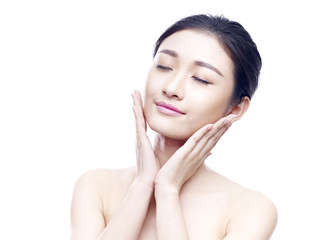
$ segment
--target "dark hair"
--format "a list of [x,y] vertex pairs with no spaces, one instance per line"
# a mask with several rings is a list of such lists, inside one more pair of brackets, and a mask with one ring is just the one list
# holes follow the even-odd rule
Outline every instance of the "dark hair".
[[199,15],[195,15],[184,18],[178,21],[171,26],[160,36],[155,45],[153,56],[155,56],[160,46],[165,39],[176,32],[187,29],[191,29],[203,31],[214,35],[222,44],[225,50],[234,63],[234,73],[235,85],[232,98],[230,103],[238,103],[242,101],[243,97],[247,96],[250,100],[257,88],[260,71],[262,64],[261,58],[256,45],[247,31],[238,22],[232,21],[222,16],[216,16],[201,14]]

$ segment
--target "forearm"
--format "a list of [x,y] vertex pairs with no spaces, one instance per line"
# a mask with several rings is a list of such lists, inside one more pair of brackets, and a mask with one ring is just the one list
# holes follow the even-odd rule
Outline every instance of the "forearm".
[[153,194],[153,185],[148,183],[138,181],[132,184],[126,196],[118,210],[114,216],[113,216],[105,229],[98,239],[99,240],[115,240],[113,239],[122,240],[133,240],[138,239],[145,217],[149,206],[150,200]]
[[168,188],[164,186],[156,186],[155,190],[156,206],[156,216],[157,238],[159,240],[185,240],[189,239],[185,223],[179,195],[179,191],[173,188]]

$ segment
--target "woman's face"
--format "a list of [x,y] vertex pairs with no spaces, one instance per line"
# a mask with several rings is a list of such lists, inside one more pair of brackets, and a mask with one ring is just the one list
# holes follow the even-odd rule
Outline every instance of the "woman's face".
[[149,126],[155,131],[169,138],[180,140],[185,140],[191,136],[194,132],[206,124],[215,122],[228,113],[229,104],[234,88],[233,67],[233,63],[223,48],[215,37],[203,32],[192,30],[182,30],[171,35],[162,42],[155,57],[149,72],[145,91],[144,112]]

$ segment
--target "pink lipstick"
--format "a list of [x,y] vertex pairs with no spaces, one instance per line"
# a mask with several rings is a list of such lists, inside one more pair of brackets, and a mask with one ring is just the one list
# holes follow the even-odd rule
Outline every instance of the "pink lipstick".
[[172,105],[164,103],[165,102],[157,102],[156,104],[158,111],[159,111],[165,114],[173,116],[184,115],[186,114],[184,113],[179,109]]

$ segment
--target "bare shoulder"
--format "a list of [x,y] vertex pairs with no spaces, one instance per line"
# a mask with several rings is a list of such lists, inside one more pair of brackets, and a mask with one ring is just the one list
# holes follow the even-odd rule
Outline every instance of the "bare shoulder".
[[219,186],[219,189],[224,190],[227,194],[231,200],[231,207],[235,214],[242,212],[254,211],[260,209],[260,211],[266,210],[273,214],[276,216],[277,212],[276,208],[272,201],[262,193],[254,190],[249,189],[235,182],[216,172],[211,171],[211,185]]
[[256,216],[257,217],[263,217],[264,219],[268,219],[272,221],[277,220],[277,210],[274,204],[270,199],[260,192],[244,188],[242,189],[244,190],[239,193],[238,197],[233,206],[235,217],[240,216],[245,214],[246,215],[251,214]]
[[102,211],[107,208],[109,203],[115,198],[121,198],[126,192],[130,185],[133,180],[135,172],[135,168],[126,168],[124,169],[97,169],[88,171],[82,174],[76,182],[74,187],[73,198],[73,205],[78,206],[78,205],[91,206],[97,210],[95,211]]
[[230,211],[230,215],[227,228],[227,239],[234,239],[233,236],[237,236],[237,239],[270,239],[271,236],[277,224],[278,215],[277,210],[274,204],[270,199],[260,192],[252,190],[242,187],[240,187],[238,192],[234,196],[234,200],[231,206]]
[[266,196],[260,192],[246,188],[235,182],[217,173],[212,171],[210,179],[210,185],[217,187],[220,192],[223,192],[226,197],[225,201],[228,206],[228,213],[226,229],[226,236],[223,240],[242,239],[248,240],[251,239],[257,240],[261,239],[265,240],[270,238],[276,226],[278,217],[277,210],[273,202]]
[[239,195],[237,201],[235,201],[232,207],[230,212],[231,212],[226,231],[226,236],[223,240],[242,239],[263,240],[270,239],[273,232],[276,226],[277,222],[277,211],[275,205],[265,196],[261,193],[254,191],[246,189]]
[[117,185],[123,185],[130,184],[134,176],[135,170],[134,166],[129,168],[117,169],[96,169],[88,171],[82,174],[79,178],[76,183],[76,188],[87,188],[92,190],[90,191],[94,191],[97,193],[101,191],[99,190],[103,190],[102,193],[106,192],[106,189],[114,188],[116,184]]
[[97,169],[86,172],[80,176],[75,185],[73,193],[71,208],[71,221],[72,235],[71,239],[75,239],[79,240],[84,239],[96,239],[101,232],[102,232],[109,220],[109,216],[108,214],[113,206],[113,198],[121,199],[125,193],[126,189],[134,175],[135,168],[129,168],[125,169],[114,170],[104,169]]

